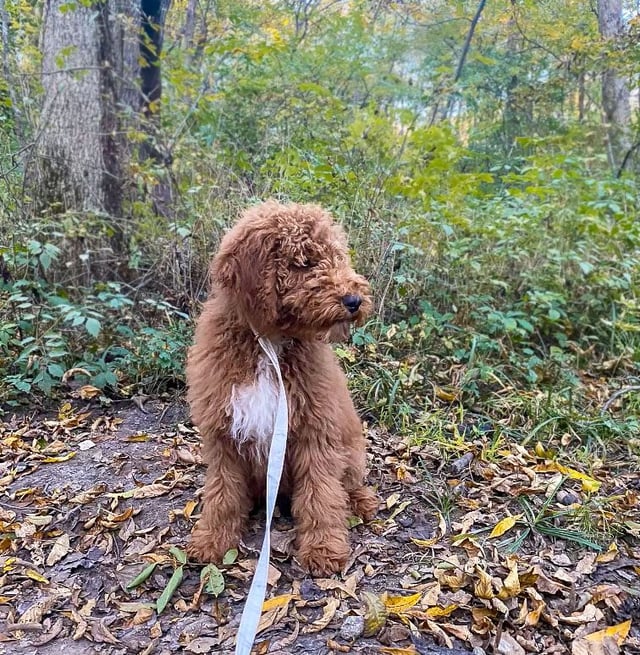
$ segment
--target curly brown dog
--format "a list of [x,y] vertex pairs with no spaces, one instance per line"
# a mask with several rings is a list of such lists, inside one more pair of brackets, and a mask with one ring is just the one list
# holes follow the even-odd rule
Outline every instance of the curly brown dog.
[[316,575],[340,570],[350,555],[347,520],[351,510],[366,520],[374,517],[379,503],[371,489],[362,485],[365,474],[365,443],[360,422],[347,389],[346,379],[326,337],[343,331],[350,322],[362,322],[372,308],[367,281],[351,269],[344,233],[320,207],[309,205],[285,205],[270,201],[245,211],[238,223],[226,234],[211,266],[212,293],[197,323],[194,345],[190,349],[187,366],[188,398],[195,424],[199,427],[203,441],[203,457],[208,467],[203,495],[202,515],[194,529],[188,554],[202,561],[219,561],[241,538],[254,502],[264,496],[266,465],[278,394],[275,374],[259,346],[256,334],[270,339],[278,354],[289,407],[289,437],[280,492],[291,499],[291,511],[297,530],[296,549],[299,562]]

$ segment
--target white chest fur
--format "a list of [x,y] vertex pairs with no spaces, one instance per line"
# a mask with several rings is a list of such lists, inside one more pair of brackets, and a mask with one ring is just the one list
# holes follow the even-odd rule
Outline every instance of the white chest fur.
[[247,449],[259,460],[267,460],[275,419],[278,400],[278,388],[274,373],[266,357],[262,356],[258,359],[254,382],[240,386],[234,385],[231,392],[228,411],[232,419],[231,434],[241,452]]

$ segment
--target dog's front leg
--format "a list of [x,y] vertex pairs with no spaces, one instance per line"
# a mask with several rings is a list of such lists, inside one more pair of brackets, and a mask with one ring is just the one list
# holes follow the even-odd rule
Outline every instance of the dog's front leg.
[[348,512],[348,496],[342,484],[344,467],[335,453],[330,450],[324,452],[307,444],[297,444],[292,448],[291,469],[293,479],[292,502],[292,514],[296,525],[297,535],[297,560],[314,575],[322,575],[340,571],[348,559],[350,549],[347,524]]
[[238,545],[244,531],[252,504],[250,489],[246,476],[245,462],[232,444],[222,438],[206,444],[203,454],[204,459],[208,466],[202,500],[202,514],[191,535],[191,541],[187,548],[189,556],[204,562],[220,562],[227,551]]

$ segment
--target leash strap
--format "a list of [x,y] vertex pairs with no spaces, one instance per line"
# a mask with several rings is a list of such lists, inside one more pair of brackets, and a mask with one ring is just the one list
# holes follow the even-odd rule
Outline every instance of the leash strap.
[[236,639],[235,655],[250,655],[258,627],[266,592],[270,554],[270,530],[285,459],[288,425],[288,411],[286,395],[277,355],[271,342],[266,338],[258,337],[259,344],[275,370],[279,388],[277,408],[267,466],[266,491],[266,521],[264,538],[252,582],[242,615]]

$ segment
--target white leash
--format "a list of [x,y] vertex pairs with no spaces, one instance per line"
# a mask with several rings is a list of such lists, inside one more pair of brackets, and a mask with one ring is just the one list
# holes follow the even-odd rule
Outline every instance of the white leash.
[[250,655],[259,623],[266,591],[269,567],[270,551],[270,530],[285,458],[288,426],[288,409],[286,395],[277,355],[272,344],[268,339],[258,336],[259,344],[275,370],[279,384],[278,402],[267,466],[266,487],[266,518],[265,533],[258,561],[242,615],[236,639],[235,655]]

